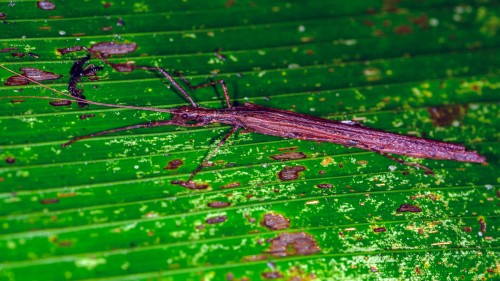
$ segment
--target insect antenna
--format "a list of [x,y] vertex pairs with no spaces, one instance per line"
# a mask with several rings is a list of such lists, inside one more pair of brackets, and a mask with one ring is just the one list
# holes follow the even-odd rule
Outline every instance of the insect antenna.
[[25,98],[41,99],[56,100],[64,100],[80,102],[101,106],[116,108],[132,109],[149,111],[158,112],[163,112],[170,113],[173,111],[170,109],[164,109],[152,107],[135,106],[127,105],[122,105],[105,103],[93,101],[77,97],[75,97],[70,94],[63,92],[41,83],[36,80],[29,77],[21,74],[4,66],[5,65],[0,64],[0,68],[7,70],[9,72],[22,77],[29,81],[53,92],[58,95],[65,96],[65,98],[61,98],[44,96],[0,96],[0,99]]

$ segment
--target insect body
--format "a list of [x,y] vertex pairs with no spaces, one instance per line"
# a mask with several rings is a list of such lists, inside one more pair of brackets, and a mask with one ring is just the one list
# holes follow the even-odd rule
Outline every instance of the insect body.
[[[419,164],[406,162],[401,159],[390,156],[390,154],[398,154],[412,157],[451,160],[464,162],[485,163],[487,159],[474,151],[467,151],[465,147],[461,145],[386,132],[368,128],[354,121],[341,121],[329,120],[298,113],[247,103],[236,106],[231,105],[228,91],[223,80],[214,81],[203,85],[193,86],[180,73],[176,74],[192,89],[220,84],[223,88],[227,109],[211,109],[199,107],[188,94],[167,71],[161,68],[138,66],[128,66],[132,69],[155,70],[163,74],[170,82],[186,99],[191,105],[168,109],[163,109],[144,107],[124,106],[104,104],[87,100],[82,96],[78,97],[67,95],[80,103],[89,104],[94,104],[170,113],[172,117],[168,120],[161,120],[104,131],[74,138],[62,146],[64,147],[80,140],[110,133],[132,129],[173,125],[189,127],[205,126],[212,123],[220,123],[232,126],[230,132],[222,139],[214,150],[207,156],[205,160],[191,175],[188,181],[182,183],[193,184],[192,179],[202,168],[204,163],[210,159],[233,133],[242,128],[252,132],[281,137],[322,142],[330,142],[350,147],[354,147],[375,152],[404,164],[418,167],[432,173],[430,169]],[[88,52],[115,68],[119,67],[106,60],[100,54],[84,48]],[[78,60],[73,66],[72,72],[80,70],[84,73],[82,60]]]

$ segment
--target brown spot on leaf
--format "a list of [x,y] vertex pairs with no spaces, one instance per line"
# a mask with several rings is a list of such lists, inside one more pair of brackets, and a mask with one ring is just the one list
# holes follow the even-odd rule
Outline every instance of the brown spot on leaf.
[[16,161],[17,160],[13,157],[9,156],[5,158],[5,162],[8,164],[14,164]]
[[59,202],[59,199],[57,198],[49,198],[47,199],[43,199],[40,201],[42,205],[43,204],[54,204]]
[[63,55],[67,54],[67,53],[79,51],[83,50],[83,46],[72,46],[74,47],[62,48],[57,49],[60,54]]
[[42,10],[52,10],[56,9],[56,5],[50,1],[38,1],[37,4],[38,8]]
[[407,25],[400,25],[394,29],[394,32],[398,34],[409,34],[413,32],[413,30],[411,26]]
[[416,206],[409,204],[403,204],[395,211],[398,212],[422,212],[422,209]]
[[24,53],[20,52],[13,52],[10,54],[14,57],[24,57],[25,55]]
[[462,230],[465,232],[472,232],[472,228],[469,226],[464,226],[463,228],[462,226]]
[[300,152],[286,152],[288,153],[284,153],[270,156],[272,159],[277,160],[288,160],[301,159],[306,158],[306,155],[304,153]]
[[26,85],[31,82],[27,78],[37,81],[54,80],[58,79],[62,77],[62,75],[57,75],[51,72],[44,71],[36,68],[20,68],[20,71],[22,71],[22,75],[15,75],[8,78],[4,85],[9,86],[13,86]]
[[298,178],[299,174],[299,172],[306,170],[307,169],[303,166],[296,166],[292,167],[286,166],[283,170],[279,172],[278,176],[280,180],[285,181],[294,180]]
[[168,162],[167,166],[164,167],[164,170],[174,170],[178,168],[183,164],[183,161],[179,159],[175,159]]
[[453,123],[457,121],[460,122],[463,118],[467,111],[467,107],[460,105],[446,105],[444,106],[440,106],[428,108],[428,110],[431,119],[434,125],[444,127],[453,125]]
[[428,29],[429,27],[429,20],[427,16],[425,15],[420,15],[420,16],[416,18],[412,18],[412,22],[416,25],[423,29]]
[[170,182],[173,184],[178,185],[179,185],[186,188],[191,189],[197,190],[206,189],[210,186],[209,185],[204,183],[196,183],[192,181],[184,181],[178,180],[174,180]]
[[95,44],[91,45],[90,50],[94,52],[98,52],[105,56],[109,55],[120,54],[125,54],[133,52],[137,49],[137,44],[135,43],[126,43],[106,42],[102,42]]
[[268,258],[267,255],[249,255],[251,256],[246,256],[242,259],[245,261],[255,261],[266,260]]
[[52,106],[58,107],[59,106],[67,106],[71,105],[72,102],[69,100],[65,100],[61,99],[63,100],[57,100],[51,101],[48,103]]
[[1,12],[0,13],[0,19],[2,19],[2,20],[7,18],[7,15],[5,13]]
[[320,184],[315,185],[319,188],[325,189],[332,188],[333,188],[333,185],[331,184],[322,183]]
[[105,26],[101,27],[101,30],[105,31],[109,31],[113,29],[113,27],[111,26]]
[[213,201],[215,202],[211,202],[207,204],[208,207],[217,208],[222,208],[230,206],[231,204],[229,202]]
[[80,121],[81,120],[84,120],[90,118],[95,117],[95,114],[83,114],[79,116]]
[[10,47],[12,48],[6,48],[0,49],[0,53],[5,52],[9,52],[14,50],[18,50],[18,48],[14,47]]
[[261,274],[264,279],[276,279],[281,278],[284,276],[278,271],[272,271],[268,272],[264,272]]
[[209,224],[213,224],[225,222],[227,220],[227,216],[216,216],[218,217],[214,217],[206,219],[206,223]]
[[271,230],[278,230],[285,229],[289,228],[290,224],[290,223],[289,219],[288,219],[283,216],[279,214],[265,214],[264,218],[261,224]]
[[379,228],[374,228],[373,231],[377,233],[384,232],[386,231],[386,228],[384,227],[377,227]]
[[221,189],[233,188],[238,187],[241,185],[239,182],[232,182],[234,183],[229,183],[223,186],[221,186]]
[[112,67],[116,70],[120,72],[132,72],[136,67],[130,63],[126,62],[128,63],[120,63],[112,64]]
[[278,148],[279,151],[283,151],[296,150],[298,149],[298,146],[294,146],[292,147]]
[[276,257],[281,257],[299,255],[308,255],[316,253],[320,251],[320,249],[314,237],[310,235],[303,232],[296,233],[283,233],[271,240],[271,246],[269,250],[270,254]]
[[487,228],[486,227],[486,223],[483,218],[480,218],[478,221],[478,222],[480,226],[480,230],[483,234],[486,233]]

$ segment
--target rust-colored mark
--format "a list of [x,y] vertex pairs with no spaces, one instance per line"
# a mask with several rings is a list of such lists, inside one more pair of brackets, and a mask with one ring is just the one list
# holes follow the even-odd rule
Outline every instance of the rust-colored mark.
[[231,205],[229,202],[215,201],[213,202],[211,202],[207,204],[208,207],[215,208],[223,208],[227,207]]
[[463,228],[462,226],[462,230],[465,232],[472,232],[472,227],[468,226],[464,226]]
[[284,276],[278,271],[271,271],[267,272],[263,272],[261,275],[264,279],[276,279],[281,278]]
[[270,254],[276,257],[281,257],[299,255],[310,255],[318,252],[321,250],[313,236],[310,235],[303,232],[296,233],[283,233],[278,236],[271,241],[271,246],[269,250]]
[[225,4],[226,9],[227,8],[231,8],[230,7],[234,6],[235,2],[235,0],[227,0]]
[[257,261],[266,260],[268,258],[267,255],[253,255],[249,256],[246,256],[242,259],[245,261]]
[[57,241],[57,245],[60,247],[69,247],[73,246],[73,241],[69,240],[66,240],[62,241]]
[[225,222],[227,220],[227,216],[216,216],[218,217],[214,217],[206,219],[206,223],[209,224],[213,224]]
[[14,104],[19,104],[25,101],[26,100],[20,99],[14,99],[16,100],[11,100],[11,103]]
[[95,117],[95,114],[81,114],[79,117],[80,120],[84,120],[90,118]]
[[395,211],[398,212],[422,212],[422,209],[416,206],[409,204],[403,204]]
[[486,223],[483,218],[480,218],[478,221],[478,222],[480,226],[480,230],[483,234],[486,233],[487,228]]
[[221,189],[225,189],[239,187],[241,185],[240,182],[232,182],[234,183],[229,183],[223,186],[221,186]]
[[167,166],[164,167],[164,170],[174,170],[180,167],[183,163],[183,161],[179,159],[175,159],[168,162]]
[[112,64],[112,67],[116,70],[120,72],[132,72],[136,67],[130,63],[126,62],[128,63],[120,63]]
[[467,107],[460,105],[445,105],[447,106],[442,106],[427,108],[431,119],[434,125],[443,127],[452,125],[456,122],[460,123],[464,116],[467,112]]
[[303,166],[296,166],[292,167],[286,166],[283,170],[279,172],[278,176],[280,180],[285,181],[294,180],[298,178],[299,174],[299,172],[306,170],[307,169]]
[[60,79],[63,75],[57,75],[51,72],[44,71],[36,68],[20,68],[20,71],[22,71],[22,74],[9,77],[3,85],[10,86],[28,85],[31,82],[27,78],[37,81],[52,80]]
[[415,267],[415,272],[419,275],[423,274],[422,273],[420,268],[419,267]]
[[59,199],[57,198],[49,198],[47,199],[43,199],[40,201],[42,205],[43,204],[54,204],[59,202]]
[[306,158],[306,155],[304,153],[300,152],[286,152],[288,153],[284,153],[270,156],[272,159],[277,160],[289,160],[302,159]]
[[8,164],[13,164],[17,161],[16,160],[14,157],[10,156],[9,156],[5,158],[5,162]]
[[186,188],[196,190],[208,189],[209,185],[204,183],[199,184],[192,181],[172,180],[174,181],[171,181],[172,184],[179,185]]
[[18,48],[14,47],[9,47],[11,48],[6,48],[0,49],[0,53],[5,52],[9,52],[14,50],[18,50]]
[[137,44],[135,43],[126,43],[106,42],[102,42],[95,44],[91,45],[90,50],[94,52],[98,52],[102,54],[103,55],[124,54],[130,53],[135,51],[137,48]]
[[24,57],[25,55],[24,53],[20,52],[13,52],[10,54],[14,57]]
[[62,100],[57,100],[51,101],[48,103],[52,106],[58,107],[61,106],[68,106],[72,104],[73,103],[69,100],[68,100],[60,99]]
[[283,216],[279,214],[265,214],[264,218],[261,224],[271,230],[278,230],[285,229],[289,228],[290,224],[290,223],[289,219],[288,219]]
[[74,47],[62,48],[57,49],[60,54],[63,55],[67,54],[67,53],[79,51],[83,50],[83,47],[81,46],[72,46]]
[[7,15],[4,13],[0,12],[0,19],[2,19],[2,20],[7,18]]
[[331,184],[322,183],[320,184],[315,185],[319,188],[325,189],[332,188],[333,188],[333,185]]
[[429,27],[429,20],[427,16],[425,15],[420,15],[420,16],[416,18],[412,18],[412,22],[416,25],[420,27],[422,29],[428,29]]
[[374,228],[373,231],[377,233],[384,232],[386,231],[386,228],[384,227],[377,227],[379,228]]
[[110,2],[104,2],[103,5],[104,8],[108,8],[112,6],[112,3]]
[[411,26],[407,25],[399,25],[401,26],[397,26],[394,30],[395,33],[400,34],[409,34],[413,32],[413,30]]
[[52,10],[56,9],[56,5],[53,2],[49,1],[38,1],[37,4],[38,8],[42,10]]

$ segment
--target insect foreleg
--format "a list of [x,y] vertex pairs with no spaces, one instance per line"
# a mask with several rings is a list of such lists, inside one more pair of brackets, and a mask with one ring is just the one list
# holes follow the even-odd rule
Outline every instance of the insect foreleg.
[[203,161],[197,168],[197,169],[192,172],[190,177],[188,181],[187,180],[188,183],[192,181],[195,175],[199,172],[200,172],[203,167],[217,152],[227,140],[233,134],[241,127],[235,126],[233,127],[232,127],[231,131],[226,134],[221,140],[215,148],[211,152]]

